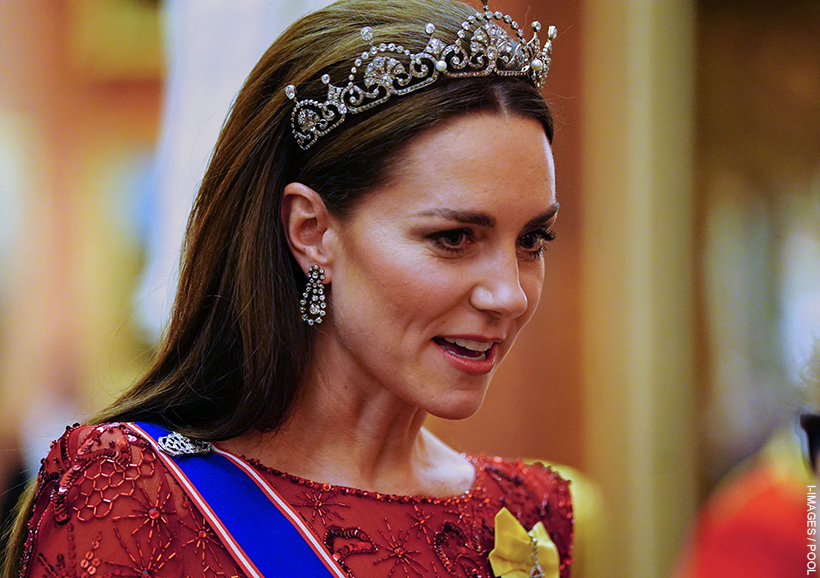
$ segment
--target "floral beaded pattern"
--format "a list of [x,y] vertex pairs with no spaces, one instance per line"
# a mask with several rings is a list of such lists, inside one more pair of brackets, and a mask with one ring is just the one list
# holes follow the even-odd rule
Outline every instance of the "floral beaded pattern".
[[[243,576],[215,533],[147,444],[124,424],[73,427],[53,445],[38,477],[36,497],[20,576],[57,578],[114,577],[158,578],[172,576],[214,578]],[[568,577],[571,558],[572,514],[567,483],[548,468],[479,457],[470,458],[476,469],[475,483],[468,493],[449,498],[386,495],[305,480],[250,462],[294,507],[351,577],[492,577],[487,555],[493,549],[493,517],[505,506],[527,529],[542,521],[559,551],[561,578]]]
[[561,578],[569,575],[573,522],[568,483],[550,469],[540,465],[530,466],[482,457],[469,457],[477,472],[472,488],[462,495],[446,498],[389,495],[314,482],[269,468],[253,460],[248,460],[303,517],[350,576],[425,577],[430,576],[493,577],[487,556],[494,546],[494,517],[505,506],[527,529],[542,521],[559,551]]
[[82,426],[69,429],[52,447],[38,475],[35,502],[21,566],[21,576],[56,578],[119,577],[153,578],[177,576],[210,578],[242,576],[214,533],[172,477],[166,472],[149,445],[123,424],[107,424],[98,427]]

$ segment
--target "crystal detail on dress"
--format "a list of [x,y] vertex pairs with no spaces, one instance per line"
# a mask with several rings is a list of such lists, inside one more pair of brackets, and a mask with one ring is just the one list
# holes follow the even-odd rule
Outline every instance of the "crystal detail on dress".
[[161,437],[157,440],[157,444],[164,453],[173,457],[189,455],[204,455],[210,453],[213,449],[212,443],[201,440],[194,440],[176,432],[172,432],[167,435]]
[[[232,555],[190,499],[162,465],[151,445],[132,439],[124,424],[106,424],[104,432],[95,431],[93,426],[82,426],[67,433],[43,464],[45,475],[39,479],[37,512],[44,512],[42,520],[30,534],[22,562],[25,576],[127,575],[140,576],[236,576]],[[350,576],[387,576],[395,565],[392,578],[419,578],[414,560],[424,566],[423,575],[446,577],[467,575],[484,578],[492,576],[487,556],[493,545],[493,518],[500,506],[508,507],[526,528],[541,520],[559,550],[560,578],[568,578],[571,554],[572,514],[568,484],[547,470],[493,459],[464,456],[477,469],[473,487],[467,494],[449,497],[407,496],[374,493],[307,480],[272,470],[250,459],[252,465],[301,515]],[[446,545],[437,536],[447,521],[463,529],[465,542],[445,531]],[[47,490],[59,482],[69,489],[62,495]],[[54,518],[59,503],[67,518]],[[49,540],[36,539],[48,531]]]

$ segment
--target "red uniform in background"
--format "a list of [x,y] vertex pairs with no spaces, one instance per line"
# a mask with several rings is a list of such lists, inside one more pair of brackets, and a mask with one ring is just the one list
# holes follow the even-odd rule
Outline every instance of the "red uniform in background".
[[816,492],[817,481],[811,473],[793,432],[785,432],[772,440],[750,463],[721,483],[700,512],[691,541],[679,562],[674,578],[796,578],[802,576],[818,576],[817,572],[810,572],[810,538],[818,539],[820,532],[812,536],[808,534],[809,492]]

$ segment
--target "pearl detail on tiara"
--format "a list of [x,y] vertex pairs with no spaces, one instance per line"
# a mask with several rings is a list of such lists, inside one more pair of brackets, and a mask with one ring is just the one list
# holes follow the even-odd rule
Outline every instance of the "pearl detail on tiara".
[[[374,44],[374,29],[368,25],[360,30],[361,38],[371,45],[355,61],[348,76],[348,84],[339,86],[333,85],[328,74],[322,74],[321,81],[329,87],[325,102],[309,99],[297,100],[297,88],[292,84],[285,86],[285,96],[295,103],[291,115],[292,131],[299,147],[306,151],[322,136],[327,134],[341,124],[348,114],[358,114],[385,102],[393,95],[402,96],[421,89],[436,81],[441,76],[452,78],[483,77],[491,75],[527,77],[539,91],[545,82],[549,67],[553,41],[558,34],[554,26],[549,27],[547,40],[542,49],[538,35],[542,25],[536,21],[531,24],[535,35],[527,42],[518,24],[510,16],[489,10],[488,0],[483,0],[484,12],[477,12],[461,25],[456,42],[449,45],[434,37],[436,26],[430,22],[424,28],[430,38],[423,52],[415,53],[393,42]],[[505,22],[515,33],[515,40],[496,22]]]

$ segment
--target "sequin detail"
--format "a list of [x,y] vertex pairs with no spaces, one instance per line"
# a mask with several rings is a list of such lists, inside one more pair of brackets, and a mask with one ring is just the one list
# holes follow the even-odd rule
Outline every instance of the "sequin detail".
[[[136,577],[245,578],[211,527],[160,462],[152,449],[124,424],[72,427],[53,446],[40,471],[23,562],[23,576],[55,578]],[[507,507],[526,528],[541,520],[558,548],[562,578],[567,578],[571,561],[572,513],[568,484],[549,468],[480,457],[469,457],[477,472],[469,492],[445,498],[388,495],[306,480],[250,462],[299,513],[318,538],[352,578],[491,577],[487,556],[493,545],[493,518],[501,507]]]

